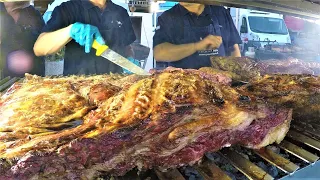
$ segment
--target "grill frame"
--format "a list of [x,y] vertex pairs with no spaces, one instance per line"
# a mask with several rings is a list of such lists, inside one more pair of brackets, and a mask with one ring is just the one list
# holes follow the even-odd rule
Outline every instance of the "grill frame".
[[[316,171],[320,168],[320,126],[314,122],[302,122],[293,120],[291,127],[285,139],[278,145],[273,145],[309,164],[305,167],[301,168],[289,160],[272,151],[270,145],[259,150],[253,150],[254,153],[272,165],[286,173],[287,175],[279,179],[284,180],[295,178],[311,178],[320,177],[320,171]],[[225,148],[217,152],[231,164],[249,179],[257,179],[270,180],[274,178],[251,161],[245,158],[239,153],[229,148]],[[193,166],[198,172],[204,180],[232,180],[220,167],[210,160],[205,157],[202,162]],[[178,169],[171,169],[166,172],[162,172],[156,169],[153,172],[159,180],[165,180],[169,179],[176,180],[184,180],[185,178]],[[7,77],[0,80],[0,95],[3,95],[14,83],[23,81],[23,78]],[[140,179],[137,173],[131,172],[122,177],[109,177],[109,179]],[[312,153],[296,144],[298,142],[305,145],[314,150],[317,154]]]

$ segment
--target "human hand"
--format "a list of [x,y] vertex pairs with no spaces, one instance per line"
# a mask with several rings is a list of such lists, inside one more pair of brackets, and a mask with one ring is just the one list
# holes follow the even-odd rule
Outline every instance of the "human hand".
[[85,52],[88,53],[89,53],[92,47],[93,41],[96,40],[102,45],[105,45],[105,42],[99,31],[97,27],[88,24],[84,24],[78,22],[73,24],[70,31],[70,35],[76,42],[85,47]]
[[[131,57],[128,57],[127,59],[136,65],[140,67],[140,62],[137,60]],[[127,74],[131,74],[133,73],[128,70],[123,68],[123,72]]]
[[213,49],[218,49],[222,43],[222,37],[220,36],[208,35],[207,37],[200,41],[196,43],[195,42],[195,47],[196,51],[208,50]]

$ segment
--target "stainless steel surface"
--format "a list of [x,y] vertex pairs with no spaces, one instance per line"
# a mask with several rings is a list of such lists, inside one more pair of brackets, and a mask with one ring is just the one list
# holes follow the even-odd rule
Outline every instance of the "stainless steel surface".
[[0,92],[4,91],[8,88],[14,83],[19,80],[19,78],[15,78],[17,77],[13,78],[6,82],[1,85],[0,86]]
[[319,124],[315,124],[308,122],[298,121],[291,124],[291,128],[297,131],[298,131],[303,134],[307,135],[316,139],[320,140],[320,126]]
[[275,166],[281,170],[287,173],[293,173],[300,168],[299,167],[299,166],[291,162],[287,159],[286,159],[279,155],[280,154],[275,153],[267,147],[266,148],[262,148],[259,150],[255,150],[255,154],[256,153],[264,159],[271,164]]
[[251,180],[258,180],[256,179],[263,180],[268,180],[275,179],[259,167],[257,166],[253,163],[246,159],[236,152],[233,151],[229,149],[224,149],[219,153],[227,159],[240,171],[248,178]]
[[5,83],[10,80],[10,77],[6,77],[6,78],[0,80],[0,86],[4,84]]
[[285,140],[283,140],[280,144],[279,146],[286,151],[292,154],[308,163],[314,163],[319,160],[319,157],[297,146],[296,145],[289,142]]
[[185,179],[180,172],[176,169],[170,169],[172,170],[168,170],[167,172],[162,172],[158,170],[155,170],[156,173],[159,179],[160,180],[185,180]]
[[101,56],[118,65],[121,67],[126,69],[132,72],[133,73],[140,75],[149,75],[151,74],[147,72],[143,69],[139,67],[125,58],[119,54],[113,51],[114,50],[107,49]]
[[205,160],[204,162],[199,165],[196,165],[195,168],[201,175],[204,179],[205,180],[232,180],[227,174],[220,169],[217,165],[212,162],[208,160]]
[[314,164],[308,166],[300,170],[299,170],[293,174],[292,175],[281,178],[281,180],[319,180],[320,178],[320,161],[319,161]]
[[307,136],[297,132],[298,131],[294,131],[292,130],[288,132],[287,136],[293,139],[294,140],[298,141],[307,145],[318,150],[319,152],[320,150],[320,142]]

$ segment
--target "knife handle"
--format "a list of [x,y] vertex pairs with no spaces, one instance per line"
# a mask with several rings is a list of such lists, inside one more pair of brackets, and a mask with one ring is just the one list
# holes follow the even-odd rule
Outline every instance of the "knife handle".
[[94,40],[92,46],[92,48],[96,49],[96,56],[101,56],[103,52],[105,52],[109,47],[107,45],[103,45],[99,44],[96,40]]

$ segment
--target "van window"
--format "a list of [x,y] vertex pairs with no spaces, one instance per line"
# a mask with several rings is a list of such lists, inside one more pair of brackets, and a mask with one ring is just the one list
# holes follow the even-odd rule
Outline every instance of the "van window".
[[243,17],[242,22],[242,26],[246,28],[247,31],[247,21],[246,17]]
[[288,32],[287,28],[283,19],[266,17],[259,17],[251,16],[248,18],[251,31],[258,33],[278,34],[282,34],[284,35],[288,34]]

